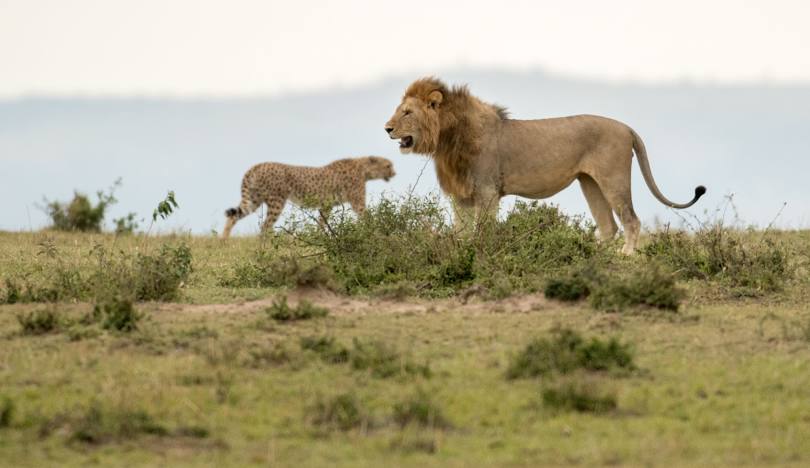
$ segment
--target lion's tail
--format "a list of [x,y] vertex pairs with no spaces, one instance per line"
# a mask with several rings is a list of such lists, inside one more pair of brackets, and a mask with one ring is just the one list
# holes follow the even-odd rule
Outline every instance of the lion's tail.
[[696,203],[700,197],[706,193],[705,186],[700,185],[695,188],[695,193],[693,199],[687,203],[674,203],[663,195],[657,186],[653,177],[645,147],[643,142],[638,134],[631,128],[630,130],[633,137],[633,148],[637,157],[642,174],[648,187],[655,197],[662,203],[670,207],[678,209],[682,209],[690,207]]

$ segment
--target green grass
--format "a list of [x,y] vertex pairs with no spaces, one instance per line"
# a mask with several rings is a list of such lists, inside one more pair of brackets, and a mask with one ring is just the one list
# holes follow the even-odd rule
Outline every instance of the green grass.
[[540,377],[556,374],[567,374],[578,370],[627,372],[635,369],[631,346],[613,337],[605,341],[595,337],[586,340],[577,332],[567,328],[553,329],[551,338],[543,337],[534,339],[519,353],[514,356],[506,372],[506,377],[510,379]]
[[[805,441],[810,439],[810,318],[805,304],[810,297],[806,273],[810,233],[772,233],[797,275],[781,276],[777,261],[760,260],[765,272],[756,295],[745,294],[724,275],[688,277],[675,269],[675,286],[687,291],[677,314],[616,314],[595,310],[586,302],[547,301],[541,292],[552,275],[559,277],[588,261],[617,280],[644,270],[657,257],[620,258],[591,243],[590,232],[552,223],[551,232],[532,231],[529,226],[551,216],[545,211],[532,212],[528,218],[515,218],[496,229],[525,233],[529,247],[511,245],[505,237],[484,245],[462,240],[438,239],[442,248],[459,244],[458,250],[430,258],[432,267],[420,273],[412,263],[397,270],[373,269],[352,288],[334,288],[360,296],[337,295],[318,288],[317,264],[331,262],[313,246],[300,246],[287,237],[220,239],[184,236],[150,237],[68,233],[0,233],[0,299],[17,296],[0,307],[0,461],[11,466],[198,466],[521,466],[600,465],[663,466],[809,465],[810,457]],[[124,334],[94,317],[94,293],[77,300],[44,294],[46,304],[25,302],[27,291],[70,291],[98,270],[98,244],[131,267],[138,254],[168,258],[186,277],[170,276],[176,295],[156,301],[132,300],[137,325]],[[237,284],[224,281],[262,249],[309,259],[286,271],[295,273],[294,282]],[[279,293],[330,308],[328,318],[283,324],[263,318]],[[55,310],[60,324],[46,333],[25,334],[19,317],[34,317],[39,310]],[[481,284],[484,297],[506,297],[499,301],[432,299]],[[767,250],[758,233],[743,233],[739,244]],[[189,269],[184,269],[186,253],[161,255],[163,246],[188,246]],[[331,273],[344,287],[358,264]],[[421,237],[421,227],[393,226]],[[557,245],[560,257],[539,248]],[[11,279],[20,287],[10,292],[4,280]],[[778,276],[778,290],[763,286]],[[511,368],[522,378],[507,379]]]
[[280,299],[274,301],[272,305],[265,310],[266,314],[272,319],[278,322],[286,322],[308,320],[326,317],[328,314],[328,309],[313,305],[310,301],[302,300],[295,308],[288,305],[286,295]]
[[605,413],[617,409],[617,402],[616,395],[609,390],[604,389],[598,380],[579,377],[580,378],[569,378],[546,386],[542,391],[542,402],[544,407],[552,411],[569,411],[597,413]]

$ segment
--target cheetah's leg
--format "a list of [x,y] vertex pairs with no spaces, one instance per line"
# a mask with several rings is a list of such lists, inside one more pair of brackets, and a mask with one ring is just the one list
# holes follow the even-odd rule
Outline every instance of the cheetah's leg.
[[365,210],[366,204],[366,200],[365,185],[361,184],[354,188],[348,197],[349,202],[353,210],[356,212],[358,216],[362,216]]
[[329,217],[333,207],[324,207],[319,210],[318,224],[321,229],[326,229],[328,222]]
[[250,199],[243,196],[243,197],[238,207],[229,209],[225,212],[227,220],[223,231],[222,238],[227,239],[230,235],[231,231],[236,223],[236,222],[252,213],[259,205],[250,200]]
[[262,226],[262,232],[265,233],[272,230],[274,224],[282,212],[286,199],[281,197],[273,197],[266,200],[267,210],[266,217]]

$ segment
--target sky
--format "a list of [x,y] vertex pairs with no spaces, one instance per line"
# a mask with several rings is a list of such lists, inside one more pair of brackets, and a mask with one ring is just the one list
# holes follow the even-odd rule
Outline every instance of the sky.
[[[784,201],[790,201],[783,217],[786,226],[808,226],[810,212],[804,209],[809,189],[801,181],[791,184],[777,170],[760,170],[759,156],[770,156],[799,169],[787,176],[800,179],[810,146],[805,135],[810,69],[810,2],[803,0],[677,0],[460,1],[302,0],[0,0],[0,174],[27,174],[0,184],[0,198],[15,206],[17,215],[0,218],[0,229],[40,226],[45,222],[35,205],[43,196],[64,200],[76,189],[91,193],[124,174],[125,186],[120,208],[149,214],[157,193],[180,185],[174,172],[157,181],[149,171],[157,160],[199,169],[183,194],[197,203],[186,203],[182,225],[201,232],[221,221],[223,205],[230,195],[209,189],[227,171],[229,183],[237,187],[242,171],[255,161],[293,159],[314,165],[332,157],[373,151],[396,158],[400,184],[412,183],[425,160],[401,157],[381,130],[408,80],[432,73],[469,86],[482,97],[506,104],[521,119],[596,112],[632,122],[657,150],[654,164],[664,184],[676,188],[687,178],[676,169],[714,171],[705,183],[712,189],[701,209],[718,204],[726,193],[746,193],[739,201],[747,219],[766,225]],[[553,201],[574,212],[585,212],[582,196],[572,188]],[[644,220],[669,218],[659,205],[643,205],[644,196],[633,195],[642,205]],[[291,110],[294,119],[272,127],[279,107]],[[330,97],[334,109],[309,105],[322,97]],[[277,144],[299,134],[307,137],[289,144],[280,152]],[[429,172],[422,183],[436,189],[435,174]],[[210,115],[187,114],[208,104]],[[348,111],[353,115],[334,122],[328,118]],[[116,103],[94,98],[127,98]]]
[[362,0],[351,1],[71,0],[0,0],[0,99],[34,95],[243,96],[303,93],[325,88],[359,86],[405,72],[430,73],[457,67],[488,67],[506,69],[541,68],[560,75],[625,82],[789,83],[810,81],[810,2],[798,0],[681,0],[675,3],[644,0],[584,1],[396,1]]

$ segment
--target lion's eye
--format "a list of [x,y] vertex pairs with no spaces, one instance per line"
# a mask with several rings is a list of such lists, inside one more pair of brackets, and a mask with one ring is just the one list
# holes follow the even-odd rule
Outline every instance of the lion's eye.
[[411,111],[410,110],[406,110],[404,111],[403,112],[403,116],[407,116],[411,114]]

